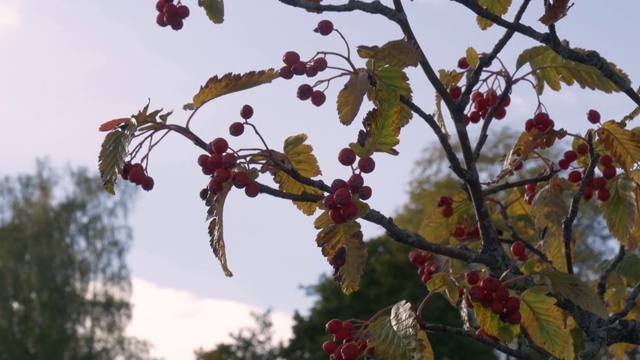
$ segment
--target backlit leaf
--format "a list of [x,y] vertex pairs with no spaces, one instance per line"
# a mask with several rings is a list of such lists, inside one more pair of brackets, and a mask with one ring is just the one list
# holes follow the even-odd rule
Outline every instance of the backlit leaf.
[[201,87],[198,93],[194,96],[193,101],[195,109],[200,107],[207,102],[218,97],[231,93],[247,89],[264,84],[269,83],[279,77],[278,72],[272,68],[267,70],[252,71],[242,74],[227,73],[221,77],[215,76],[209,79],[205,85]]
[[522,315],[522,319],[521,324],[527,331],[535,343],[541,346],[545,349],[559,358],[563,358],[565,348],[570,340],[569,330],[565,328],[564,317],[561,310],[555,306],[556,300],[544,294],[549,290],[545,287],[535,287],[524,291],[521,295],[521,306],[520,311]]
[[102,143],[99,155],[99,161],[98,166],[104,189],[111,194],[115,195],[115,184],[124,165],[126,157],[128,153],[128,147],[137,128],[133,124],[130,126],[126,126],[121,130],[110,131],[105,137]]
[[363,235],[360,231],[352,236],[347,237],[345,242],[346,252],[346,260],[344,265],[339,270],[339,282],[343,293],[348,295],[359,289],[360,281],[367,258],[367,253],[365,244],[363,240]]
[[[518,69],[528,63],[535,77],[536,87],[540,95],[542,93],[545,84],[555,91],[560,91],[562,82],[569,86],[576,83],[582,88],[588,88],[594,90],[600,90],[608,93],[621,91],[615,85],[602,75],[599,70],[591,66],[564,59],[547,46],[541,45],[524,50],[517,59],[516,66]],[[628,81],[628,76],[614,65],[616,64],[609,63],[615,72]],[[586,53],[584,49],[573,48],[576,52]]]
[[348,221],[341,224],[333,224],[320,230],[317,236],[316,241],[317,246],[322,248],[322,254],[327,258],[332,258],[340,248],[346,244],[347,239],[354,236],[360,231],[361,227],[359,223],[355,221]]
[[325,210],[318,216],[314,222],[314,227],[317,229],[322,229],[329,226],[329,225],[333,224],[333,223],[329,215],[329,210]]
[[467,48],[467,49],[465,54],[467,62],[471,68],[476,68],[479,62],[479,57],[477,51],[472,47]]
[[[544,239],[542,239],[542,251],[552,263],[558,271],[567,271],[566,257],[564,251],[564,247],[562,229],[561,227],[551,226],[546,229]],[[572,253],[573,255],[573,247],[574,241],[571,241]]]
[[[501,17],[506,14],[512,2],[511,0],[478,0],[478,5],[479,5],[495,15]],[[483,30],[487,29],[494,24],[493,22],[484,18],[480,16],[477,16],[477,23],[479,27]]]
[[433,210],[425,217],[420,227],[419,234],[431,242],[448,245],[452,234],[459,223],[467,217],[473,214],[473,209],[465,191],[460,191],[453,196],[454,201],[452,205],[453,211],[453,215],[446,219],[441,213],[441,208],[434,206]]
[[450,276],[443,272],[438,272],[426,283],[427,287],[430,292],[442,293],[449,302],[455,307],[459,298],[458,287],[454,280]]
[[566,217],[568,213],[568,206],[562,196],[562,194],[555,184],[556,178],[552,178],[549,184],[540,189],[534,198],[532,204],[532,215],[537,229],[541,231],[548,227],[553,226],[561,228],[564,217]]
[[599,299],[593,288],[573,274],[566,273],[547,268],[544,268],[537,272],[531,274],[536,276],[549,287],[552,292],[557,292],[563,295],[585,310],[589,311],[602,318],[608,317],[608,312],[605,306]]
[[393,306],[391,312],[391,316],[379,316],[367,329],[367,333],[371,346],[375,346],[375,352],[376,358],[385,359],[412,360],[429,360],[434,359],[433,353],[425,333],[421,331],[415,317],[415,313],[411,309],[410,303],[402,301]]
[[473,302],[474,306],[474,310],[479,326],[486,330],[488,334],[496,337],[502,341],[509,343],[517,336],[520,334],[520,325],[512,325],[507,322],[503,322],[498,315],[494,314],[490,308],[485,308],[478,302]]
[[210,220],[208,231],[210,238],[210,245],[214,254],[221,264],[222,269],[226,276],[230,277],[234,275],[227,266],[226,249],[223,233],[223,215],[224,203],[227,196],[232,187],[231,181],[227,183],[223,184],[223,190],[218,192],[214,195],[210,195],[211,204],[208,209],[207,216],[207,220]]
[[597,130],[598,141],[602,143],[604,147],[618,164],[626,171],[630,171],[640,160],[640,135],[630,130],[621,128],[619,124],[612,120],[608,120]]
[[198,6],[203,7],[207,15],[212,22],[216,24],[221,24],[224,20],[224,5],[223,0],[198,0]]
[[625,284],[623,277],[616,273],[612,273],[607,279],[606,288],[604,296],[605,303],[607,308],[610,312],[616,312],[621,310],[624,306],[625,300],[627,296],[628,292],[627,286]]
[[599,203],[608,227],[612,235],[625,245],[628,238],[636,224],[636,220],[638,216],[637,211],[636,199],[634,193],[635,184],[628,178],[624,176],[620,176],[609,182],[608,187],[610,194],[610,198],[606,201]]
[[387,65],[395,68],[402,69],[411,66],[416,67],[421,59],[421,54],[416,47],[405,39],[389,41],[381,47],[377,46],[359,46],[357,50],[358,54],[361,58],[374,60],[379,65]]
[[350,125],[358,114],[364,98],[370,85],[368,72],[363,71],[358,74],[350,75],[349,79],[345,85],[340,91],[337,98],[337,108],[340,121],[343,125]]

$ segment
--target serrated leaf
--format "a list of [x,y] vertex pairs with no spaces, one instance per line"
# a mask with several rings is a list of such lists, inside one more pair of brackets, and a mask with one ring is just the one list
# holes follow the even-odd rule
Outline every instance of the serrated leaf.
[[223,189],[214,195],[210,195],[211,199],[211,204],[208,209],[207,214],[207,220],[210,220],[208,231],[210,238],[210,245],[214,254],[219,261],[225,275],[229,277],[234,276],[227,264],[226,249],[223,233],[223,215],[224,203],[227,196],[232,187],[231,182],[228,182],[223,185]]
[[345,244],[346,248],[346,260],[344,265],[338,271],[341,289],[347,295],[351,294],[359,289],[360,281],[367,258],[367,253],[365,244],[363,240],[363,233],[359,231],[354,235],[346,238]]
[[606,221],[608,227],[612,235],[625,245],[628,238],[636,224],[636,220],[638,216],[637,211],[636,199],[634,193],[635,184],[628,178],[620,175],[608,184],[608,188],[610,192],[610,198],[606,201],[600,203],[600,207],[603,211],[603,215]]
[[496,337],[502,341],[509,343],[517,336],[520,334],[520,325],[512,325],[506,322],[501,321],[498,315],[494,314],[490,308],[483,307],[480,303],[474,302],[474,310],[479,326],[486,330],[488,334]]
[[375,347],[375,358],[386,359],[411,360],[429,360],[433,359],[433,352],[424,332],[421,331],[415,318],[415,314],[411,309],[411,304],[405,301],[401,301],[393,306],[391,312],[391,316],[379,316],[367,329],[367,333],[371,346]]
[[98,159],[98,166],[104,189],[110,194],[115,195],[115,184],[124,165],[126,157],[128,153],[128,147],[136,130],[136,126],[132,124],[119,130],[112,131],[108,133],[102,143]]
[[203,7],[209,19],[215,24],[221,24],[224,20],[224,5],[223,0],[198,0],[198,6]]
[[535,343],[539,345],[557,357],[562,359],[565,352],[565,348],[570,340],[570,335],[569,330],[565,328],[564,317],[561,310],[555,306],[556,300],[544,294],[549,290],[544,286],[542,291],[539,291],[535,288],[531,288],[525,291],[521,294],[521,306],[520,310],[522,317],[521,325],[525,328]]
[[[495,15],[501,17],[506,14],[508,10],[511,5],[512,0],[478,0],[478,5],[479,5]],[[493,22],[484,18],[478,15],[476,20],[478,25],[482,30],[486,30],[494,24]]]
[[[546,255],[548,260],[554,265],[557,270],[567,272],[567,265],[564,250],[564,246],[562,228],[555,226],[551,226],[546,229],[544,238],[542,241],[541,251]],[[574,241],[571,241],[571,251],[573,255],[573,247]]]
[[214,76],[207,81],[205,85],[201,87],[198,93],[194,96],[193,100],[194,108],[197,109],[209,101],[218,97],[231,93],[247,89],[268,83],[279,77],[278,72],[272,69],[257,71],[252,71],[241,74],[228,73],[220,77]]
[[541,231],[548,227],[553,226],[557,228],[562,228],[563,219],[568,215],[568,206],[562,196],[560,190],[556,187],[554,179],[551,179],[550,183],[538,191],[532,202],[532,216],[534,220],[536,228]]
[[380,47],[378,46],[358,46],[357,50],[358,54],[361,58],[368,59],[376,61],[377,65],[387,65],[395,68],[402,69],[411,66],[416,67],[421,59],[421,55],[416,46],[405,40],[402,39],[390,41]]
[[333,224],[321,229],[316,238],[316,242],[317,246],[322,248],[322,254],[327,258],[332,258],[341,247],[345,245],[348,238],[354,236],[360,231],[361,227],[359,223],[355,221],[348,221],[341,224]]
[[640,160],[640,135],[630,130],[624,129],[614,120],[609,120],[602,124],[602,126],[597,130],[598,140],[618,164],[626,171],[630,171]]
[[343,125],[350,125],[357,115],[361,107],[364,98],[370,85],[368,72],[363,71],[356,74],[350,75],[349,79],[345,85],[340,91],[337,98],[337,108],[340,121]]
[[626,253],[625,256],[616,269],[616,272],[627,279],[632,283],[636,283],[640,282],[640,258],[637,254],[631,253]]
[[322,229],[327,227],[333,223],[329,215],[329,210],[325,210],[318,216],[314,222],[314,227],[317,229]]
[[475,68],[478,66],[479,62],[479,57],[477,51],[472,47],[470,47],[466,49],[466,53],[465,54],[467,62],[471,68]]
[[[582,88],[588,88],[592,90],[600,90],[608,93],[620,91],[618,87],[601,74],[599,70],[591,66],[564,59],[547,46],[541,45],[524,50],[517,59],[516,66],[518,69],[528,63],[535,77],[536,88],[539,94],[542,93],[545,84],[554,90],[559,91],[562,83],[569,85],[576,83]],[[618,75],[629,81],[628,76],[613,64],[608,63]],[[585,49],[573,48],[576,52],[586,53]]]
[[429,241],[444,245],[448,245],[452,234],[458,224],[468,216],[473,215],[473,210],[467,195],[464,191],[460,191],[453,196],[453,202],[452,206],[453,214],[450,218],[445,218],[441,212],[441,208],[435,207],[424,219],[419,230],[419,234]]
[[[312,153],[313,149],[312,146],[304,143],[307,138],[307,134],[300,134],[286,139],[284,145],[284,154],[289,164],[304,177],[312,178],[321,174],[316,157]],[[282,171],[278,171],[273,180],[279,185],[279,189],[285,192],[297,195],[305,193],[311,195],[324,195],[323,191],[313,187],[300,183]],[[318,207],[318,203],[310,202],[292,201],[305,215],[313,215]]]
[[595,292],[587,283],[581,280],[575,275],[557,271],[549,268],[544,268],[539,271],[531,274],[536,275],[549,287],[551,291],[560,293],[571,301],[585,310],[589,311],[604,319],[608,316],[608,311]]
[[454,86],[458,84],[462,79],[464,75],[464,73],[454,70],[448,71],[440,68],[439,73],[439,79],[446,88],[449,88]]

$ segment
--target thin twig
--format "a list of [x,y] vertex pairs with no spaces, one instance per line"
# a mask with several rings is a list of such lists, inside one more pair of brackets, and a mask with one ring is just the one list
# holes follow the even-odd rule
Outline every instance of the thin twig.
[[600,276],[598,280],[597,289],[598,296],[600,300],[604,302],[604,295],[606,291],[606,284],[610,275],[617,267],[623,259],[626,253],[624,245],[620,245],[617,255],[613,258],[611,262],[603,272]]

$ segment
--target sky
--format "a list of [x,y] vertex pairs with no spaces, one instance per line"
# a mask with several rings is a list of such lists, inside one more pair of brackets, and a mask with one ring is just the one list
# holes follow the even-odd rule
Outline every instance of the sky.
[[[403,36],[398,29],[382,17],[363,14],[314,14],[282,5],[278,1],[250,0],[227,3],[225,23],[217,26],[209,22],[194,0],[185,0],[192,13],[179,32],[156,26],[154,1],[51,1],[0,0],[0,150],[0,176],[32,171],[37,157],[46,157],[54,166],[73,165],[97,169],[97,156],[103,135],[96,130],[101,122],[134,114],[150,100],[150,107],[176,110],[169,121],[183,125],[189,113],[180,110],[212,75],[280,67],[283,52],[296,50],[306,59],[320,50],[344,52],[345,47],[338,36],[322,37],[312,31],[319,20],[330,18],[347,38],[353,52],[357,45],[380,45]],[[201,151],[183,138],[169,135],[150,155],[149,174],[155,178],[155,190],[139,195],[131,221],[135,238],[128,260],[132,270],[135,308],[130,333],[153,341],[157,354],[169,360],[188,359],[196,347],[209,347],[227,339],[226,334],[250,323],[249,311],[271,308],[280,338],[289,337],[292,312],[306,313],[315,300],[300,287],[312,284],[331,269],[315,245],[314,218],[303,215],[291,203],[263,195],[250,200],[241,191],[231,192],[226,203],[224,225],[229,265],[235,277],[225,277],[208,244],[206,210],[197,193],[208,183],[195,162]],[[335,98],[343,83],[331,82],[325,105],[319,108],[295,98],[297,86],[306,80],[296,78],[221,97],[205,106],[193,120],[193,130],[206,140],[226,135],[229,124],[240,119],[238,113],[243,104],[251,104],[256,112],[252,120],[271,147],[278,149],[289,135],[307,133],[326,180],[350,175],[336,160],[337,152],[356,137],[358,126],[344,127],[336,119]],[[634,0],[620,0],[615,7],[600,1],[578,2],[558,25],[560,37],[571,39],[571,45],[596,50],[627,72],[632,79],[640,78],[635,45],[640,31],[634,17],[640,10],[640,3]],[[416,33],[434,68],[453,68],[468,46],[487,52],[503,32],[497,28],[482,32],[475,26],[475,17],[458,5],[448,1],[417,0],[405,4]],[[377,169],[364,180],[374,189],[369,205],[391,216],[406,202],[411,170],[425,147],[436,140],[422,121],[413,121],[403,129],[398,157],[376,154]],[[619,118],[633,109],[633,104],[621,94],[608,95],[572,87],[561,93],[545,92],[541,98],[557,124],[577,133],[586,128],[585,112],[597,107],[605,118]],[[519,128],[535,112],[536,100],[530,87],[515,88],[507,118],[497,125]],[[416,69],[408,69],[417,104],[432,112],[434,94]],[[500,58],[511,68],[520,50],[537,44],[519,36]],[[232,147],[256,147],[259,139],[248,134],[230,140]],[[536,4],[524,20],[542,32],[543,26],[535,21],[543,10]],[[365,238],[381,235],[380,228],[364,223]]]

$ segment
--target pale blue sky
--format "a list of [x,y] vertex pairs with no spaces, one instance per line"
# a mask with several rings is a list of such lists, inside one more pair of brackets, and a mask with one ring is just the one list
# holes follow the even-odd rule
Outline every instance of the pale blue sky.
[[[279,67],[283,52],[294,49],[307,59],[318,50],[344,51],[338,36],[323,37],[311,31],[319,20],[329,18],[344,33],[353,48],[358,45],[379,45],[402,36],[398,29],[383,18],[360,13],[320,15],[286,7],[275,0],[228,1],[225,24],[218,26],[211,24],[193,1],[185,0],[192,13],[179,33],[156,25],[154,1],[54,1],[0,0],[0,150],[0,175],[31,171],[36,157],[48,156],[55,165],[72,164],[97,168],[97,156],[102,135],[96,131],[101,122],[135,113],[151,98],[151,107],[177,110],[170,120],[182,124],[188,115],[180,109],[211,75]],[[251,200],[239,191],[231,193],[225,213],[225,234],[230,267],[236,277],[226,279],[210,249],[204,220],[206,210],[197,194],[207,181],[195,162],[200,151],[184,139],[170,135],[151,156],[150,173],[157,181],[153,192],[141,194],[131,221],[135,231],[135,241],[129,259],[134,277],[203,297],[234,300],[261,308],[272,307],[283,312],[306,311],[313,302],[297,286],[314,283],[321,273],[331,271],[314,242],[313,219],[302,214],[290,203],[263,195]],[[346,129],[338,123],[334,103],[342,82],[332,83],[325,106],[318,108],[296,99],[295,92],[304,79],[296,78],[220,98],[207,105],[194,119],[193,127],[205,140],[227,135],[228,124],[239,119],[239,108],[247,102],[256,109],[253,120],[271,146],[278,149],[287,136],[303,132],[308,134],[327,180],[348,175],[347,169],[336,163],[336,152],[357,136],[357,125]],[[640,3],[634,0],[620,1],[614,7],[610,1],[580,1],[558,25],[559,36],[570,39],[573,46],[595,49],[626,71],[632,79],[639,79],[637,40],[640,32],[635,18],[640,11]],[[404,4],[414,23],[414,29],[435,68],[453,68],[468,46],[487,52],[503,30],[478,31],[474,17],[458,5],[448,1],[418,0]],[[407,178],[421,150],[435,139],[420,120],[410,123],[401,135],[400,156],[375,155],[377,170],[364,179],[374,188],[370,206],[391,215],[406,201]],[[634,107],[623,95],[604,96],[573,88],[561,95],[547,91],[542,98],[557,124],[577,133],[587,126],[584,115],[590,107],[599,109],[605,119],[621,117]],[[515,89],[509,115],[498,126],[521,126],[535,109],[532,91],[525,86]],[[409,71],[417,103],[429,112],[433,109],[433,93],[416,70]],[[522,49],[536,44],[517,35],[512,46],[506,49],[502,58],[513,67],[515,57]],[[257,139],[249,133],[231,141],[234,147],[258,145]],[[541,4],[533,4],[527,20],[539,30],[544,28],[534,20],[542,14]],[[364,226],[366,238],[382,233],[377,227]]]

